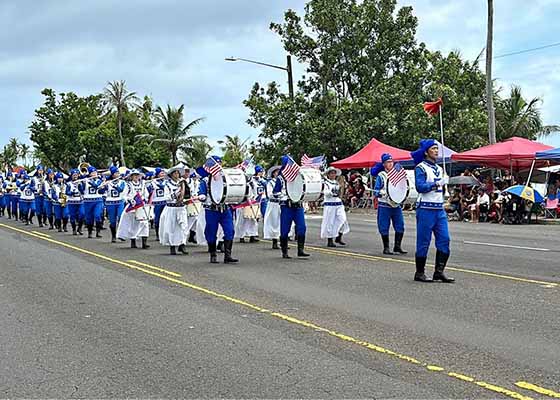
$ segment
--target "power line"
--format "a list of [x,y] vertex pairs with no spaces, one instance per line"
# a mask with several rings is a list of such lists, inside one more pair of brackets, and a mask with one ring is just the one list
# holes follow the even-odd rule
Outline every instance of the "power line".
[[556,42],[558,43],[554,43],[542,46],[527,49],[509,53],[502,54],[497,56],[494,56],[493,59],[503,58],[505,57],[522,54],[532,52],[549,48],[556,47],[560,46],[560,42]]

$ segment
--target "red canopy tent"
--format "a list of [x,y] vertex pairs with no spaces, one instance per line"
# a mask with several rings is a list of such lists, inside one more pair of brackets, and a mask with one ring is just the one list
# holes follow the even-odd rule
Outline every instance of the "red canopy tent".
[[[471,150],[465,152],[453,154],[451,159],[456,162],[473,163],[493,168],[513,169],[518,170],[527,169],[531,168],[532,163],[535,158],[535,153],[553,148],[550,146],[523,138],[517,137],[513,137],[502,142],[491,145],[484,146],[477,149]],[[535,166],[538,167],[547,165],[545,160],[537,160]]]
[[331,165],[337,168],[343,169],[362,168],[366,168],[374,166],[378,162],[380,162],[383,153],[390,153],[395,161],[403,161],[412,159],[409,151],[399,149],[385,144],[373,138],[366,146],[353,155],[341,160],[331,163]]

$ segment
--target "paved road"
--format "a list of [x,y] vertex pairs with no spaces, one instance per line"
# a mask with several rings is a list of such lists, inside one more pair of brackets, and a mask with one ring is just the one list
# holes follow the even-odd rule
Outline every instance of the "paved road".
[[[146,251],[129,249],[125,244],[109,245],[106,239],[94,240],[25,227],[0,219],[0,319],[3,323],[0,332],[0,393],[2,397],[323,397],[462,398],[549,398],[560,391],[559,262],[554,248],[560,229],[554,226],[514,227],[452,223],[454,277],[459,280],[455,285],[413,283],[412,256],[388,258],[379,255],[379,242],[371,216],[352,215],[348,249],[333,250],[311,246],[312,260],[281,260],[279,252],[268,249],[269,243],[235,245],[234,252],[243,262],[238,265],[209,265],[203,248],[192,248],[190,256],[172,257],[159,244]],[[537,248],[542,250],[502,248],[467,244],[463,241],[494,243]],[[310,243],[316,234],[320,220],[309,219]],[[413,225],[409,220],[406,247],[413,250]],[[525,381],[539,388],[519,387]]]

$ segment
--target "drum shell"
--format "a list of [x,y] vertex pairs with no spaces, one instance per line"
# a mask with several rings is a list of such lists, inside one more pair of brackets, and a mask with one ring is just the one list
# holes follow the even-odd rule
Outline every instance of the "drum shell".
[[299,174],[293,182],[287,182],[286,187],[286,193],[289,199],[294,202],[313,202],[318,201],[322,198],[324,185],[322,176],[319,170],[311,168],[301,168]]
[[229,169],[223,169],[220,175],[209,177],[210,197],[214,204],[237,204],[245,201],[249,192],[249,185],[244,171],[236,168]]

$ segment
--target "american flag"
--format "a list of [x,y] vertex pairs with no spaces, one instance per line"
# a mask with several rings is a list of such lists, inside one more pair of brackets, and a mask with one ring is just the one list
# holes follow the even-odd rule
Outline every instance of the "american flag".
[[210,174],[215,175],[221,172],[222,168],[220,164],[212,157],[208,158],[203,166],[204,170]]
[[243,161],[243,162],[236,166],[236,168],[243,169],[241,170],[245,171],[253,164],[253,160],[251,159],[247,159]]
[[301,159],[301,165],[305,167],[309,167],[318,169],[322,168],[325,163],[325,156],[323,155],[314,157],[310,157],[305,154],[304,154]]
[[298,175],[300,171],[300,166],[290,157],[288,157],[289,161],[281,168],[280,172],[287,182],[291,182],[295,180]]
[[395,164],[393,168],[387,174],[389,182],[394,186],[395,186],[404,179],[408,179],[407,178],[406,170],[399,164]]

